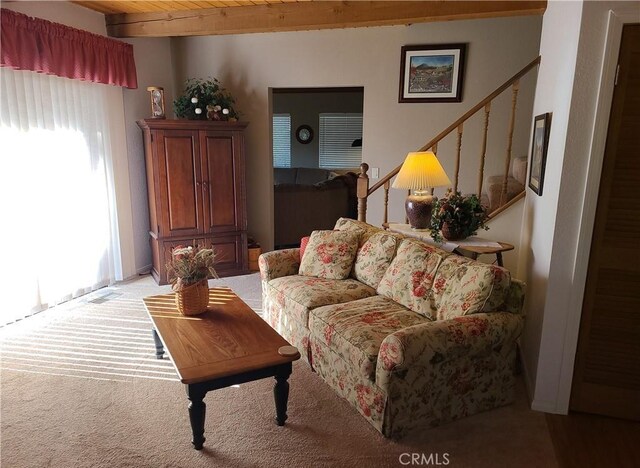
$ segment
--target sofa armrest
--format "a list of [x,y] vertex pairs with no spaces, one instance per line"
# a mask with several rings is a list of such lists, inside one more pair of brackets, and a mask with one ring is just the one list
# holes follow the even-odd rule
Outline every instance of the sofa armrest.
[[522,316],[506,312],[492,312],[490,313],[481,313],[445,320],[424,323],[402,329],[386,337],[381,345],[377,362],[376,383],[383,388],[392,373],[401,372],[412,367],[432,367],[442,362],[465,358],[482,357],[494,352],[507,354],[521,333],[525,322]]
[[262,281],[269,281],[276,278],[293,275],[297,274],[300,266],[300,248],[287,249],[279,250],[263,253],[259,258],[259,266]]

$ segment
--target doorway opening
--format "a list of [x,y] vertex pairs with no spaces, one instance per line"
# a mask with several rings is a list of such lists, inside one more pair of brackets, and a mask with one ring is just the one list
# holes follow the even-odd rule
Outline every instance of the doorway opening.
[[357,172],[362,161],[363,139],[363,115],[364,87],[340,87],[336,88],[277,88],[272,90],[272,136],[274,183],[274,248],[284,248],[298,246],[302,237],[308,236],[314,230],[331,230],[340,217],[356,217],[357,208],[356,187]]

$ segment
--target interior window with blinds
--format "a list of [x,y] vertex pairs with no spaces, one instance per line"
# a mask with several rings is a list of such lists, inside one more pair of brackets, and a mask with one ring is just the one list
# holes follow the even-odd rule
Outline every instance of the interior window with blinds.
[[291,119],[290,114],[273,114],[273,167],[286,168],[291,167]]
[[320,168],[335,169],[357,168],[362,163],[362,137],[363,117],[362,113],[321,113],[319,116],[320,129],[319,134],[319,164]]

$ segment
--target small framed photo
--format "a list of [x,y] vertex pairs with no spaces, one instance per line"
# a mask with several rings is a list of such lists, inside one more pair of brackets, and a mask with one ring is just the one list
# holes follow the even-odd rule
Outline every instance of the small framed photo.
[[542,196],[544,181],[548,145],[552,113],[545,113],[535,117],[533,129],[532,145],[530,163],[530,168],[528,185],[537,195]]
[[165,106],[164,89],[161,87],[151,86],[146,89],[150,92],[151,104],[151,108],[152,118],[157,119],[165,119]]
[[401,61],[399,103],[452,102],[461,102],[466,48],[466,44],[443,44],[441,45],[415,45],[403,46],[401,50]]

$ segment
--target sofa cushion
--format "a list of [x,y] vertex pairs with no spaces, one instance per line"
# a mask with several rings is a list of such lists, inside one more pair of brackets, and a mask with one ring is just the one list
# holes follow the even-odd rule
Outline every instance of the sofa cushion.
[[348,218],[339,218],[335,225],[334,229],[340,231],[354,231],[360,233],[360,244],[361,246],[373,235],[379,232],[385,232],[381,229],[363,222]]
[[300,242],[300,261],[304,256],[304,254],[305,252],[310,239],[310,236],[306,236],[302,238]]
[[383,340],[390,334],[401,329],[428,321],[424,316],[418,314],[383,296],[375,296],[342,304],[321,307],[311,311],[309,319],[309,326],[312,340],[318,340],[327,346],[350,364],[359,377],[365,377],[374,382],[378,353]]
[[330,279],[346,279],[349,275],[352,269],[359,243],[360,233],[352,231],[313,231],[301,262],[299,273],[301,275],[318,277]]
[[279,306],[286,309],[293,319],[307,326],[309,310],[318,307],[331,304],[337,304],[357,300],[375,295],[374,289],[353,279],[339,280],[294,275],[274,279],[268,282],[268,287],[277,291],[276,300]]
[[300,167],[302,168],[297,168],[297,171],[295,183],[299,185],[313,185],[328,179],[331,178],[331,171],[323,169],[313,168],[304,168]]
[[376,289],[379,284],[395,255],[397,247],[402,238],[396,234],[382,231],[374,234],[362,244],[357,253],[352,277]]
[[442,261],[448,254],[441,250],[418,241],[410,239],[404,239],[401,243],[395,258],[385,273],[377,289],[378,294],[388,297],[406,307],[431,319],[435,318],[435,309],[431,293],[431,288],[437,269]]
[[437,309],[437,320],[445,320],[481,312],[490,312],[499,311],[504,304],[509,290],[511,281],[509,271],[500,267],[473,261],[459,265],[453,272],[448,281]]
[[274,185],[289,184],[295,184],[297,171],[297,168],[274,168]]
[[435,313],[442,303],[442,299],[449,283],[459,267],[469,264],[473,261],[469,258],[457,255],[450,255],[444,258],[437,270],[432,287],[432,293],[431,291],[434,316],[435,319]]

